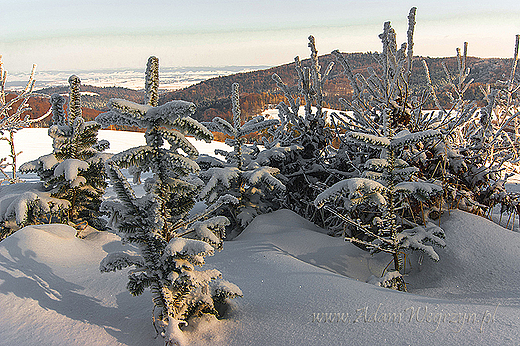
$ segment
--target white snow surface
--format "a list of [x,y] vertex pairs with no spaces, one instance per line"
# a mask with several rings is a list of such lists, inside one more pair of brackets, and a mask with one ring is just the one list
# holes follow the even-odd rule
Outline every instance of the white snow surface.
[[[223,278],[239,286],[244,296],[233,300],[227,319],[219,321],[207,317],[203,324],[192,323],[186,332],[186,338],[191,345],[337,345],[345,344],[370,345],[382,343],[393,345],[516,345],[520,339],[520,269],[516,266],[520,258],[519,235],[476,216],[457,211],[444,216],[442,226],[446,232],[449,246],[439,250],[440,261],[435,263],[425,258],[422,266],[418,266],[416,257],[412,258],[412,270],[405,278],[411,293],[402,293],[364,283],[372,275],[378,276],[389,260],[383,255],[371,256],[349,243],[324,235],[323,231],[288,210],[281,211],[257,217],[236,240],[224,243],[224,251],[207,258],[205,269],[215,268],[222,272]],[[148,290],[140,297],[132,297],[126,290],[126,270],[100,274],[99,263],[108,253],[128,250],[130,246],[122,246],[117,235],[106,232],[94,234],[86,239],[75,238],[75,229],[62,225],[38,225],[24,228],[0,243],[0,345],[162,345],[161,337],[154,339],[154,331],[150,322],[152,303]],[[394,321],[394,316],[401,315],[401,323]]]
[[[327,236],[323,230],[287,210],[281,210],[274,213],[258,216],[238,238],[224,243],[224,250],[206,258],[204,269],[218,269],[225,279],[238,286],[244,297],[234,299],[226,319],[220,320],[206,316],[193,321],[186,327],[185,336],[189,345],[228,345],[232,346],[259,345],[391,345],[519,345],[520,336],[520,235],[480,217],[460,211],[445,212],[440,223],[446,234],[446,248],[435,248],[440,260],[436,263],[419,253],[408,256],[405,279],[410,293],[397,292],[365,283],[373,274],[378,278],[390,260],[386,254],[371,255],[340,239]],[[126,289],[128,269],[109,273],[99,273],[100,262],[108,253],[137,251],[132,245],[122,245],[118,236],[109,232],[93,233],[82,239],[75,237],[76,230],[64,225],[39,225],[24,228],[0,242],[0,346],[37,345],[104,345],[154,346],[164,344],[160,336],[155,339],[151,319],[153,305],[149,291],[138,297],[131,296]],[[49,138],[45,129],[23,129],[16,134],[26,136],[26,142],[18,141],[19,149],[33,147],[35,152],[27,151],[29,161],[52,151],[52,140],[43,150],[39,141]],[[144,134],[100,130],[103,139],[108,132],[121,142],[113,152],[144,144]],[[197,150],[211,155],[215,146],[196,141]],[[109,189],[106,196],[114,195]]]

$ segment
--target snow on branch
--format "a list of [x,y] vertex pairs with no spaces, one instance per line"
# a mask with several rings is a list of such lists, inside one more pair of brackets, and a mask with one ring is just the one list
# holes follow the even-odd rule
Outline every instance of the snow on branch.
[[6,221],[13,219],[18,225],[22,225],[28,221],[29,212],[34,215],[41,215],[49,213],[57,213],[62,210],[67,210],[70,206],[70,202],[60,199],[51,197],[51,193],[42,191],[40,184],[14,184],[10,185],[0,186],[0,220]]
[[[109,100],[108,105],[111,109],[118,112],[121,116],[132,119],[136,121],[142,121],[147,112],[152,108],[151,106],[139,104],[128,100],[114,98]],[[120,125],[117,122],[116,125]]]
[[186,137],[179,132],[175,130],[159,130],[161,133],[164,139],[166,139],[171,146],[173,150],[180,149],[190,157],[190,158],[195,159],[198,155],[198,151],[194,145],[186,139]]
[[63,175],[66,181],[74,181],[78,178],[78,174],[80,171],[84,171],[88,169],[89,165],[87,162],[81,160],[73,159],[66,159],[58,164],[54,169],[54,176],[57,177]]
[[393,191],[397,193],[409,194],[421,200],[426,201],[430,199],[435,196],[442,194],[444,190],[443,191],[443,187],[436,184],[424,182],[418,182],[404,181],[406,182],[401,182],[395,185]]
[[363,143],[369,146],[376,148],[388,148],[390,145],[390,139],[386,137],[383,137],[370,134],[366,133],[356,132],[350,132],[346,135],[357,142]]
[[107,272],[119,270],[131,266],[141,267],[144,265],[144,261],[142,257],[138,255],[131,255],[127,253],[123,252],[115,252],[107,255],[101,262],[99,268],[101,272]]
[[351,178],[340,181],[318,195],[314,201],[314,205],[320,209],[326,202],[333,200],[340,196],[344,196],[352,201],[358,200],[364,196],[383,193],[388,189],[380,183],[373,180],[362,178]]
[[217,299],[224,301],[225,298],[234,298],[238,296],[241,297],[244,295],[238,286],[225,280],[221,279],[216,279],[210,283],[211,295]]
[[234,137],[238,134],[236,131],[230,123],[223,119],[219,117],[214,117],[211,122],[207,122],[201,123],[205,126],[211,131],[220,132],[229,136]]
[[440,138],[442,135],[439,130],[434,130],[430,129],[428,130],[410,133],[409,131],[403,131],[397,134],[392,138],[390,142],[390,146],[395,147],[402,147],[402,146],[414,144],[419,142],[437,138]]
[[231,182],[238,180],[240,174],[240,170],[235,167],[212,167],[207,170],[201,173],[201,177],[210,177],[207,183],[204,187],[199,194],[199,199],[204,199],[209,196],[214,189],[221,184],[227,188],[231,188]]
[[253,170],[243,171],[242,174],[249,183],[254,186],[263,183],[267,185],[269,189],[274,190],[279,190],[284,191],[286,188],[284,184],[273,176],[279,173],[279,169],[277,168],[267,166],[263,166]]
[[213,134],[209,130],[196,120],[188,116],[184,117],[180,117],[168,124],[163,125],[168,128],[175,128],[185,135],[190,135],[194,137],[199,140],[203,140],[208,143],[213,140]]
[[145,75],[145,89],[147,104],[151,106],[157,106],[159,99],[159,60],[156,56],[151,56],[148,60]]
[[279,124],[279,121],[276,119],[265,120],[264,121],[263,116],[257,117],[262,119],[253,123],[249,123],[249,122],[243,125],[242,126],[239,131],[238,136],[244,136],[252,133],[261,131],[265,129],[270,128],[274,126]]
[[401,244],[401,248],[408,248],[422,251],[428,255],[433,261],[438,261],[439,257],[432,246],[427,244],[428,243],[434,244],[443,247],[447,246],[443,238],[445,237],[444,232],[440,227],[431,222],[427,222],[425,226],[417,226],[411,229],[407,229],[397,235],[397,239]]
[[226,217],[222,216],[218,216],[202,221],[196,221],[190,226],[190,230],[193,230],[195,233],[197,238],[203,241],[208,243],[214,247],[218,249],[222,249],[222,240],[225,234],[225,227],[229,225],[230,221]]
[[112,157],[112,161],[116,163],[123,168],[127,168],[131,166],[137,166],[141,167],[145,163],[149,162],[151,157],[153,154],[153,148],[150,146],[140,146],[138,147],[131,148],[117,154]]
[[175,237],[167,245],[164,250],[165,255],[174,257],[178,255],[182,257],[185,256],[195,259],[197,259],[197,264],[200,265],[204,264],[203,256],[214,255],[214,249],[211,245],[204,241],[192,239]]
[[119,112],[112,110],[99,114],[95,119],[95,121],[102,125],[103,128],[107,128],[112,125],[116,124],[120,126],[130,126],[130,127],[134,126],[138,127],[141,125],[139,121],[134,119],[130,117],[125,116]]

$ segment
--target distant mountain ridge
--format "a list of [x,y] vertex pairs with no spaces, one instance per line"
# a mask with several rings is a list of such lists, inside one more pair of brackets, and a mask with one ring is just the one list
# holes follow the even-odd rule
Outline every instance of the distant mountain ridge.
[[[284,99],[272,78],[273,73],[278,74],[287,85],[297,91],[297,78],[294,62],[275,67],[208,79],[183,89],[162,93],[160,97],[160,104],[176,99],[180,99],[193,102],[197,105],[197,112],[195,116],[196,120],[210,120],[215,116],[230,117],[231,104],[229,97],[232,83],[240,83],[241,102],[242,110],[248,115],[256,114],[267,108],[268,104],[276,104]],[[482,97],[479,93],[478,86],[488,83],[493,83],[499,80],[506,80],[509,76],[512,59],[467,57],[467,65],[471,70],[469,77],[474,79],[473,87],[468,90],[467,97],[477,99]],[[85,85],[80,88],[84,93],[82,97],[83,105],[97,114],[107,109],[107,103],[110,98],[121,98],[140,103],[144,102],[144,92],[121,87],[97,87]],[[427,87],[424,69],[420,60],[424,59],[428,64],[432,80],[438,90],[446,87],[446,78],[441,65],[441,61],[445,62],[452,75],[456,75],[456,57],[433,58],[429,57],[415,57],[411,85],[412,90],[419,91]],[[326,106],[330,108],[340,108],[338,98],[347,97],[351,91],[350,85],[339,64],[336,64],[331,73],[331,78],[325,85],[324,92]],[[355,73],[360,73],[366,75],[367,67],[373,67],[377,72],[378,66],[372,53],[344,53]],[[69,89],[65,86],[37,90],[38,94],[51,95],[55,93],[67,93]],[[322,69],[326,68],[330,62],[335,61],[331,53],[318,57]],[[308,67],[310,59],[303,59],[301,64]],[[447,98],[440,96],[441,102],[450,102]]]

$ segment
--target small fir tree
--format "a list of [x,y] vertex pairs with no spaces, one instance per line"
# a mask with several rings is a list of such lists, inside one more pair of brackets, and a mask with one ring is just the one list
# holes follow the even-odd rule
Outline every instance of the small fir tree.
[[216,149],[215,153],[224,156],[227,162],[206,157],[200,158],[200,163],[205,165],[207,169],[201,173],[201,177],[206,183],[198,197],[211,203],[220,196],[229,193],[238,199],[239,203],[225,205],[222,212],[231,220],[227,239],[231,239],[238,235],[257,215],[279,209],[285,190],[285,186],[277,177],[279,170],[268,165],[275,159],[284,159],[287,151],[278,147],[260,151],[256,144],[252,146],[245,145],[245,139],[247,135],[271,128],[278,124],[277,120],[265,120],[263,116],[258,116],[242,124],[239,98],[238,83],[233,83],[231,97],[232,103],[233,125],[221,118],[215,117],[211,123],[203,123],[207,128],[215,132],[220,132],[231,137],[227,139],[226,143],[235,149],[230,152]]
[[[226,203],[237,203],[236,199],[228,195],[221,197],[202,212],[190,217],[189,213],[195,203],[202,182],[195,175],[200,169],[194,160],[198,154],[196,149],[184,136],[190,135],[209,142],[212,138],[211,132],[190,117],[196,111],[193,103],[177,100],[158,106],[158,59],[152,56],[148,62],[146,77],[147,104],[143,105],[119,99],[110,100],[110,111],[99,115],[96,120],[105,126],[128,124],[145,129],[146,145],[129,149],[113,156],[107,163],[107,170],[120,202],[108,201],[102,206],[111,213],[111,226],[121,234],[123,241],[136,245],[140,252],[137,256],[121,253],[109,254],[99,266],[102,272],[113,271],[132,266],[127,287],[131,294],[139,296],[147,287],[151,290],[154,306],[154,316],[153,323],[158,333],[164,337],[166,345],[182,345],[186,342],[180,326],[187,324],[190,317],[205,313],[218,315],[217,307],[227,299],[243,295],[237,286],[219,279],[222,275],[216,270],[195,270],[195,266],[203,266],[205,256],[213,254],[215,248],[220,249],[225,226],[230,223],[224,216],[207,217]],[[145,196],[138,198],[119,169],[129,167],[138,181],[142,172],[151,171],[154,176],[145,180]],[[166,141],[170,147],[163,146]]]
[[374,69],[369,69],[369,78],[354,74],[345,56],[337,51],[333,52],[338,61],[342,65],[354,91],[352,100],[340,100],[351,114],[343,118],[334,113],[338,133],[345,132],[339,138],[341,142],[338,152],[347,154],[355,165],[359,176],[340,181],[322,192],[314,201],[316,206],[330,211],[333,217],[343,221],[344,229],[348,229],[350,234],[344,234],[346,239],[371,252],[386,252],[392,255],[393,271],[389,273],[383,272],[379,284],[401,290],[407,289],[403,279],[403,257],[405,249],[422,250],[434,260],[438,260],[438,256],[431,245],[444,246],[444,231],[432,222],[430,217],[438,217],[438,206],[444,190],[440,183],[420,179],[420,170],[406,161],[411,148],[427,148],[435,146],[443,137],[439,130],[428,128],[418,131],[410,125],[421,110],[421,102],[410,95],[409,84],[413,59],[413,35],[415,23],[415,8],[411,8],[408,18],[408,41],[398,49],[395,32],[389,22],[384,23],[384,32],[379,36],[383,45],[382,54],[374,54],[382,70],[379,76]]
[[52,197],[68,201],[69,207],[66,213],[57,216],[62,221],[68,221],[74,225],[81,224],[86,224],[99,230],[104,230],[106,223],[101,217],[99,209],[107,185],[104,163],[108,155],[102,152],[110,145],[106,140],[98,141],[97,136],[100,125],[93,121],[85,122],[82,116],[80,88],[80,79],[73,74],[69,79],[69,103],[68,112],[64,111],[65,98],[58,94],[51,95],[51,103],[53,118],[53,124],[49,129],[49,136],[53,138],[53,153],[43,156],[20,167],[21,172],[36,172],[40,178],[46,190],[50,192]]

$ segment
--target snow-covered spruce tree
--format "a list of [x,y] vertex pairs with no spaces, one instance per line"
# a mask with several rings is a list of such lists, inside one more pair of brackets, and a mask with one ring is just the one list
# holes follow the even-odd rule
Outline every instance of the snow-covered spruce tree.
[[[53,152],[21,166],[19,171],[26,172],[36,172],[40,178],[46,191],[50,192],[53,198],[68,201],[69,207],[66,212],[56,215],[61,222],[68,222],[82,228],[88,225],[99,230],[105,230],[106,222],[102,219],[99,209],[107,185],[104,163],[108,155],[102,152],[110,145],[106,140],[98,141],[97,135],[101,125],[93,121],[85,122],[82,116],[80,92],[80,79],[73,74],[69,79],[69,99],[68,112],[64,111],[65,98],[58,94],[51,95],[51,104],[53,116],[53,125],[48,129],[49,136],[53,138]],[[51,214],[47,217],[52,219]]]
[[226,204],[222,212],[231,222],[227,229],[227,239],[233,239],[250,223],[255,216],[279,209],[285,190],[285,186],[277,177],[279,169],[268,166],[273,161],[283,161],[291,148],[285,148],[275,147],[261,151],[256,144],[251,146],[245,144],[246,136],[272,127],[278,124],[278,120],[265,120],[263,116],[258,116],[242,124],[239,98],[239,83],[233,83],[231,97],[232,103],[233,125],[219,117],[213,118],[212,122],[202,123],[211,131],[223,133],[231,137],[227,139],[226,143],[235,149],[230,152],[216,149],[215,153],[225,156],[227,163],[213,158],[201,157],[199,162],[208,168],[199,175],[206,183],[198,197],[210,203],[225,194],[230,194],[237,198],[240,203],[234,204]]
[[[143,105],[120,99],[110,99],[110,111],[99,115],[96,120],[105,126],[114,124],[138,126],[145,129],[146,145],[129,149],[113,156],[105,165],[120,202],[108,201],[102,206],[111,213],[111,226],[121,234],[122,240],[137,246],[140,254],[110,253],[100,264],[101,271],[108,272],[132,266],[127,287],[131,294],[139,296],[147,287],[151,290],[154,306],[153,324],[159,334],[165,337],[165,345],[182,345],[186,343],[180,326],[187,324],[190,317],[205,313],[219,315],[217,308],[229,298],[243,295],[236,285],[220,279],[221,275],[217,270],[195,270],[195,266],[204,265],[204,256],[213,254],[214,248],[221,249],[224,227],[230,223],[224,216],[207,217],[225,203],[237,203],[236,199],[228,195],[221,197],[202,212],[193,216],[189,216],[202,182],[194,174],[200,170],[194,160],[199,152],[184,136],[191,135],[198,139],[208,141],[212,140],[212,133],[190,117],[196,108],[193,103],[176,100],[157,106],[158,78],[158,58],[150,57],[146,77],[147,104]],[[121,174],[120,168],[131,168],[136,180],[142,172],[151,171],[154,176],[145,180],[145,196],[137,198],[126,178]],[[168,141],[169,147],[162,146]]]
[[[352,175],[342,168],[338,169],[336,157],[336,150],[332,147],[333,133],[331,127],[327,125],[327,112],[323,110],[323,90],[324,84],[328,79],[334,64],[330,63],[323,72],[318,60],[318,54],[313,36],[309,36],[310,60],[310,67],[303,67],[299,57],[295,57],[295,67],[298,78],[298,95],[294,97],[290,89],[278,75],[274,74],[272,78],[283,92],[287,102],[282,102],[277,106],[281,125],[270,131],[271,139],[266,144],[266,148],[291,148],[288,160],[281,161],[275,165],[287,179],[284,206],[294,211],[304,217],[320,225],[324,225],[324,215],[314,207],[313,201],[319,192],[315,185],[331,183]],[[305,114],[301,117],[299,111],[302,101]]]
[[439,260],[431,244],[444,245],[444,232],[430,220],[431,211],[438,210],[437,201],[444,193],[441,185],[419,179],[420,173],[418,168],[412,166],[405,160],[407,151],[414,146],[429,147],[443,137],[440,131],[431,129],[410,132],[409,125],[415,113],[420,110],[421,103],[411,98],[408,86],[411,73],[413,38],[415,19],[415,7],[409,13],[408,42],[397,48],[395,32],[387,21],[384,26],[384,32],[380,35],[383,45],[382,53],[374,55],[381,66],[382,75],[378,75],[375,70],[370,69],[368,79],[359,74],[354,75],[346,58],[337,51],[333,52],[344,69],[354,91],[352,101],[341,100],[351,114],[341,117],[331,114],[337,120],[335,124],[346,134],[339,137],[341,141],[340,151],[346,151],[352,162],[356,162],[360,176],[342,180],[321,193],[314,201],[316,207],[327,209],[337,218],[343,221],[350,234],[344,234],[346,239],[371,252],[386,252],[392,255],[393,271],[384,274],[377,282],[384,286],[402,290],[407,289],[402,277],[404,249],[422,250],[434,260]]
[[[15,152],[14,133],[23,128],[28,127],[32,124],[40,121],[50,115],[50,111],[38,118],[34,119],[30,119],[29,115],[24,115],[24,113],[31,110],[28,104],[29,99],[32,93],[35,81],[34,76],[36,65],[33,65],[28,81],[24,89],[10,100],[6,100],[6,92],[5,87],[7,79],[7,73],[3,68],[2,57],[0,54],[0,140],[7,140],[10,150],[10,154],[6,157],[0,157],[0,172],[3,177],[0,177],[0,186],[5,182],[11,184],[19,181],[16,175],[17,171],[17,157],[20,153]],[[9,166],[11,169],[11,176],[5,171]],[[4,132],[8,133],[5,136]]]
[[[320,194],[315,200],[316,207],[326,209],[341,219],[351,231],[350,235],[345,234],[345,239],[373,253],[382,251],[391,254],[394,273],[382,273],[381,285],[400,290],[407,290],[402,278],[404,249],[421,250],[436,262],[439,258],[431,245],[445,246],[443,230],[432,221],[429,214],[437,205],[436,201],[443,195],[443,189],[440,185],[419,180],[415,175],[419,170],[400,158],[404,147],[439,136],[438,132],[430,130],[411,134],[399,134],[395,136],[379,137],[362,133],[350,132],[349,136],[361,145],[371,146],[381,150],[381,159],[370,159],[365,163],[362,177],[345,179],[335,184]],[[329,202],[336,202],[331,206],[325,205]]]

